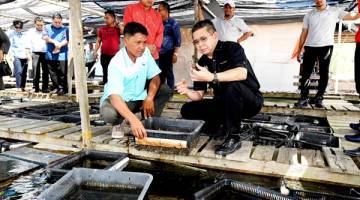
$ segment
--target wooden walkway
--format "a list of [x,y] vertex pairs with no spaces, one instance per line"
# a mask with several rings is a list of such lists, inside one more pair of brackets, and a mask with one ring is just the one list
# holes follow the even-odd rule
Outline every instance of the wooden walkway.
[[[306,181],[325,184],[329,184],[354,187],[360,188],[360,160],[347,156],[343,154],[343,149],[352,149],[360,146],[359,144],[348,142],[342,139],[340,148],[325,148],[320,151],[281,147],[276,149],[274,146],[254,146],[252,142],[246,141],[242,142],[242,147],[233,154],[223,157],[214,154],[214,150],[218,142],[211,140],[206,136],[202,136],[197,146],[191,152],[188,156],[173,154],[158,153],[136,149],[132,138],[116,139],[111,138],[111,127],[106,126],[102,127],[93,127],[93,137],[91,141],[93,149],[128,153],[132,157],[147,160],[153,160],[171,163],[176,163],[213,169],[279,178],[283,178],[287,180]],[[80,126],[73,124],[51,121],[15,118],[0,116],[0,138],[16,139],[38,143],[49,148],[68,147],[74,149],[80,149],[82,143],[81,130]],[[351,105],[341,101],[331,102],[331,112],[339,113],[337,109],[346,109],[346,113],[341,113],[337,115],[329,115],[328,119],[337,136],[341,138],[346,134],[353,133],[348,127],[348,123],[358,121],[360,117],[356,117],[360,112],[356,110],[350,110]],[[173,117],[179,117],[179,110],[174,108],[181,102],[171,102],[163,115]],[[0,109],[13,109],[17,106],[29,106],[38,105],[44,102],[29,102],[21,104],[6,104],[0,107]],[[324,112],[329,113],[326,107]]]

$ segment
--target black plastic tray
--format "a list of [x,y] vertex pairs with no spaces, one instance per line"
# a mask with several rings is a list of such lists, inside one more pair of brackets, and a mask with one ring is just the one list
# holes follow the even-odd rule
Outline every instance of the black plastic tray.
[[86,168],[87,166],[83,165],[82,161],[86,160],[99,161],[97,166],[88,166],[92,168],[103,169],[108,169],[127,157],[127,154],[121,153],[110,152],[90,150],[85,150],[87,151],[82,151],[65,157],[51,164],[47,168],[48,176],[53,182],[59,179],[75,167],[79,167]]
[[230,200],[234,199],[249,200],[258,199],[279,200],[295,200],[296,198],[283,195],[275,191],[270,190],[259,186],[256,186],[229,179],[225,179],[215,184],[205,188],[199,191],[194,194],[194,200]]
[[136,199],[140,200],[144,198],[153,178],[151,174],[131,172],[102,170],[79,168],[75,168],[69,172],[58,181],[40,195],[37,199],[44,200],[54,200],[73,199],[77,199],[76,197],[80,188],[92,188],[81,194],[81,199],[89,199],[87,198],[96,199]]
[[186,141],[189,149],[194,140],[199,136],[201,128],[202,128],[205,122],[200,120],[191,120],[177,119],[173,119],[158,117],[155,117],[144,120],[143,119],[143,123],[148,135],[148,137],[153,138],[157,138],[170,139]]

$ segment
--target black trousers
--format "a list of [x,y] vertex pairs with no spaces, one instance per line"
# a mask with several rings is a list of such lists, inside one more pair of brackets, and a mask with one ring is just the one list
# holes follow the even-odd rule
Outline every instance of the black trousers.
[[4,81],[3,83],[3,78],[4,77],[0,76],[0,90],[4,90],[5,88]]
[[[90,72],[90,71],[94,65],[95,64],[95,60],[94,62],[87,62],[86,65],[87,69],[88,67],[88,72]],[[95,70],[94,70],[89,74],[89,78],[94,78],[95,76]]]
[[318,61],[319,63],[319,71],[320,77],[318,87],[318,91],[316,95],[318,97],[322,97],[325,93],[328,82],[329,76],[329,68],[333,50],[333,46],[317,47],[311,47],[305,46],[304,48],[305,50],[303,60],[303,69],[302,76],[300,80],[301,85],[300,88],[302,97],[308,97],[309,91],[308,82],[316,62]]
[[103,84],[105,85],[107,83],[108,77],[108,66],[111,60],[114,56],[115,55],[111,55],[101,54],[100,61],[102,66],[103,72]]
[[227,83],[224,83],[224,90],[221,95],[216,96],[212,99],[206,99],[199,101],[195,101],[184,104],[181,110],[181,114],[183,118],[188,119],[205,120],[205,127],[204,127],[206,131],[212,131],[209,133],[215,133],[220,126],[223,125],[225,131],[227,132],[232,129],[240,127],[240,119],[249,118],[259,113],[262,107],[263,103],[263,98],[261,94],[256,94],[242,82],[231,82]]
[[53,88],[56,89],[63,88],[66,93],[68,88],[67,77],[67,60],[61,61],[51,60],[47,60],[47,62],[49,70],[51,81],[52,79]]
[[[43,91],[48,89],[49,81],[49,69],[46,63],[45,57],[45,53],[41,52],[35,52],[33,53],[32,54],[32,59],[33,61],[32,65],[33,69],[33,76],[34,74],[33,81],[33,87],[35,90],[39,90],[39,86],[40,78],[41,76],[42,78],[42,89]],[[40,71],[42,70],[42,76],[40,75]]]
[[160,74],[161,82],[164,83],[166,82],[170,89],[173,90],[174,90],[174,85],[175,83],[173,69],[173,64],[172,59],[174,54],[174,50],[171,50],[159,55],[159,68],[160,68],[162,72]]
[[355,63],[355,67],[354,72],[355,78],[356,90],[359,95],[360,95],[360,42],[356,43],[355,57],[354,61]]

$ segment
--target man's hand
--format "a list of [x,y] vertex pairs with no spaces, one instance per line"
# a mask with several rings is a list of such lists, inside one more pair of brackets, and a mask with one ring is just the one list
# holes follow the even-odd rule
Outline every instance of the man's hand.
[[176,88],[177,92],[181,94],[182,95],[186,95],[189,91],[188,85],[185,79],[182,80],[182,81],[176,84]]
[[93,54],[94,59],[97,60],[98,59],[98,55],[97,51],[94,51]]
[[172,62],[174,65],[177,61],[177,53],[174,53],[172,58]]
[[212,81],[214,76],[213,73],[209,72],[207,68],[206,67],[202,67],[198,65],[197,64],[197,69],[193,68],[195,67],[190,67],[190,76],[192,81],[206,82],[210,82]]
[[153,116],[155,111],[154,104],[154,100],[148,97],[143,101],[143,110],[145,119],[149,118]]
[[2,50],[0,48],[0,61],[1,63],[4,59],[4,55]]
[[129,122],[131,126],[132,133],[136,138],[141,139],[148,137],[147,136],[147,134],[145,129],[143,125],[139,119],[137,118],[132,119],[134,120],[129,121]]
[[147,46],[152,54],[155,53],[155,52],[157,49],[155,45],[151,44],[147,44]]

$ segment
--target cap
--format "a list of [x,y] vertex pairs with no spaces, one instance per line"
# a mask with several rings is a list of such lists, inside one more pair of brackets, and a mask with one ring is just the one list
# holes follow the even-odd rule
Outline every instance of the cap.
[[232,0],[225,0],[224,5],[228,4],[233,8],[235,8],[235,2]]

